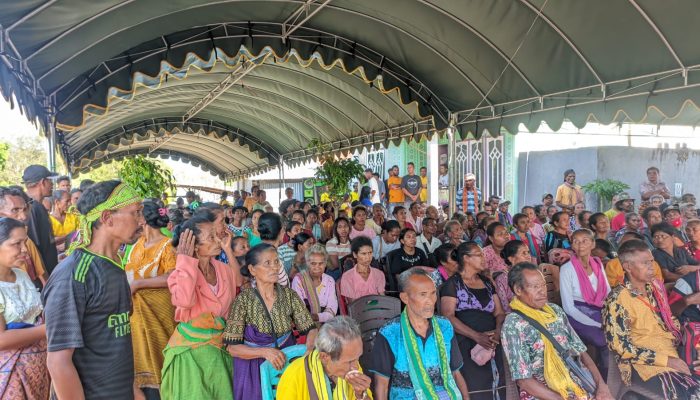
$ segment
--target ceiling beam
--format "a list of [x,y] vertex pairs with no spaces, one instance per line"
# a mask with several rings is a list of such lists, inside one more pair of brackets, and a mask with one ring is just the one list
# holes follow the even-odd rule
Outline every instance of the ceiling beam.
[[303,4],[286,19],[282,25],[282,39],[283,43],[286,43],[286,39],[295,31],[302,26],[329,3],[332,0],[308,0]]

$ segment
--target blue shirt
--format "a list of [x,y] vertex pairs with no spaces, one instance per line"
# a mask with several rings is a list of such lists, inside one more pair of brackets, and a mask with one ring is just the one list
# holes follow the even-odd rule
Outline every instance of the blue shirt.
[[[463,210],[463,196],[464,188],[462,188],[457,191],[456,200],[458,210],[462,212],[475,212],[475,203],[474,194],[472,190],[467,191],[467,210]],[[482,198],[482,194],[480,190],[476,188],[477,195],[476,204],[481,203]]]

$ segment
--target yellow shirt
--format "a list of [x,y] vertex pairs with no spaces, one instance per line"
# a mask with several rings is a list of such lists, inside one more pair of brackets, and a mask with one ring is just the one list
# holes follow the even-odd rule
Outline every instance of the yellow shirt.
[[[576,190],[564,184],[563,184],[558,187],[556,192],[555,201],[568,206],[574,206],[577,201],[577,195]],[[576,187],[580,192],[581,188],[577,185]]]
[[[388,178],[387,182],[389,186],[389,203],[404,203],[404,195],[400,187],[401,186],[402,180],[400,177],[392,176]],[[398,189],[392,189],[390,185],[398,185],[399,187]]]
[[253,210],[254,205],[257,203],[257,200],[251,196],[248,196],[244,202],[243,206],[250,212],[254,211]]
[[611,222],[613,218],[618,215],[620,211],[618,211],[613,208],[610,209],[604,212],[604,214]]
[[323,204],[331,201],[329,194],[326,192],[325,192],[321,194],[320,198],[320,202]]
[[428,180],[427,176],[425,177],[421,176],[422,190],[421,188],[420,195],[420,201],[422,202],[426,202],[427,200],[428,194],[428,190],[427,186],[428,184]]
[[37,277],[43,276],[46,273],[42,258],[35,244],[31,239],[27,239],[26,243],[27,249],[27,260],[21,258],[17,263],[17,267],[27,272],[30,266],[29,263],[32,263]]
[[[609,261],[605,267],[605,272],[606,276],[611,288],[615,287],[619,284],[623,283],[624,277],[624,271],[621,265],[619,258],[616,258]],[[654,275],[659,281],[663,283],[664,281],[660,266],[655,260],[653,263]]]
[[[285,370],[278,384],[276,399],[310,400],[309,388],[307,382],[305,364],[306,357],[300,357],[293,361]],[[333,395],[328,398],[336,399],[358,400],[351,385],[347,383],[344,379],[338,378]],[[368,398],[372,399],[372,393],[368,389]],[[319,398],[327,398],[322,396],[319,392]],[[360,366],[359,371],[363,372]]]
[[49,215],[52,227],[52,230],[55,237],[62,237],[67,235],[77,230],[79,225],[79,219],[77,215],[70,213],[66,213],[65,219],[62,223],[52,215]]
[[350,198],[351,202],[358,201],[359,201],[359,194],[357,192],[353,191],[350,194]]

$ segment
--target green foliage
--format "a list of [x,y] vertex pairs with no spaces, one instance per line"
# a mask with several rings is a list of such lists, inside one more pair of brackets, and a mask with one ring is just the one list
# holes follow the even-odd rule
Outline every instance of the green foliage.
[[4,171],[6,165],[9,157],[9,144],[0,142],[0,171]]
[[18,138],[8,146],[7,158],[0,176],[0,185],[16,185],[21,184],[23,171],[28,166],[34,164],[43,165],[47,165],[47,155],[45,147],[45,141],[38,136],[23,136]]
[[630,188],[629,185],[617,180],[609,179],[596,179],[596,180],[587,184],[582,187],[585,192],[594,193],[598,196],[600,210],[604,210],[604,204],[609,204],[612,200],[613,196]]
[[327,186],[330,198],[335,201],[340,201],[345,194],[350,193],[349,185],[353,179],[361,179],[364,169],[362,165],[357,160],[353,159],[336,160],[332,157],[326,157],[316,170],[315,177],[320,180],[324,181]]
[[160,198],[162,193],[168,191],[172,191],[174,186],[174,180],[171,171],[158,162],[141,156],[127,159],[123,161],[119,170],[119,178],[139,192],[145,198]]

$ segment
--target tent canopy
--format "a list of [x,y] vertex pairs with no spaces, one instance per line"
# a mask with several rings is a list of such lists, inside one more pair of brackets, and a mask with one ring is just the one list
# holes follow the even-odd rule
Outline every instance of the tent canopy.
[[700,29],[698,7],[694,0],[601,0],[575,1],[519,0],[155,0],[28,0],[0,3],[0,91],[7,99],[14,95],[27,116],[58,128],[56,139],[72,172],[80,172],[109,160],[135,154],[177,158],[197,164],[222,177],[234,177],[262,170],[283,160],[295,164],[317,155],[308,145],[322,143],[329,152],[346,152],[371,145],[438,134],[451,124],[463,135],[498,134],[502,128],[515,133],[520,122],[533,131],[543,120],[556,130],[565,118],[580,126],[591,120],[605,123],[626,121],[695,124],[700,96],[700,55],[692,39]]

